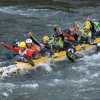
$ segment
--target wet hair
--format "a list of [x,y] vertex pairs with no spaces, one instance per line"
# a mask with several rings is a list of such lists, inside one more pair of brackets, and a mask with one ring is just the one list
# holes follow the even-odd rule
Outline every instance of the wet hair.
[[65,29],[63,32],[63,33],[70,34],[70,30],[69,29]]
[[18,47],[19,43],[16,39],[14,42],[13,40],[12,46],[14,47]]
[[56,26],[55,28],[54,26],[54,33],[57,29]]
[[58,30],[56,29],[60,27],[61,26],[57,25],[55,26],[54,27],[54,32]]

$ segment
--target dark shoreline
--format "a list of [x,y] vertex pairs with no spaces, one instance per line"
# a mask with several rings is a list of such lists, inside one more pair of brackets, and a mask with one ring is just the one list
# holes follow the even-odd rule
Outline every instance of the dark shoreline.
[[53,2],[53,0],[0,0],[0,5],[18,5],[16,4],[20,5],[21,3],[21,5],[26,4],[41,4],[39,5],[44,4],[52,4]]

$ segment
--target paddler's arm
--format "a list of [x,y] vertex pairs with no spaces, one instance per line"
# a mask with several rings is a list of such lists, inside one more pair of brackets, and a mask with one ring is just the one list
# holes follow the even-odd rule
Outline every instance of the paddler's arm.
[[40,46],[40,43],[33,37],[32,32],[29,32],[28,35],[30,38],[31,40],[32,38],[33,43],[34,43],[39,46]]
[[12,51],[18,52],[20,50],[17,48],[15,48],[9,45],[4,43],[5,42],[0,42],[1,45],[8,49]]
[[17,47],[15,48],[9,45],[4,43],[5,42],[0,42],[1,45],[8,49],[12,51],[14,51],[18,53],[19,52],[19,48]]
[[64,38],[63,34],[59,34],[58,37],[60,37],[64,42]]
[[47,43],[49,44],[45,46],[45,48],[50,49],[52,48],[51,44]]
[[[42,46],[43,48],[43,44],[40,43],[33,37],[31,32],[29,32],[28,35],[32,40],[35,44],[41,47]],[[50,45],[48,46],[44,46],[45,48],[50,49],[51,49],[52,46]]]
[[10,50],[14,49],[13,48],[13,47],[9,45],[4,43],[5,42],[0,42],[1,45]]

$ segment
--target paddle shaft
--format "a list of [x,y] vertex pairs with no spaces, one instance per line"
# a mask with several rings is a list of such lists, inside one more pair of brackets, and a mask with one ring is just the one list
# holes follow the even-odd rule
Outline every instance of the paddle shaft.
[[37,39],[32,36],[29,37],[32,39],[33,43],[34,43],[39,46],[41,46],[41,45],[37,40]]
[[[36,38],[34,38],[31,34],[30,38],[32,39],[33,43],[34,43],[39,46],[41,47],[41,45]],[[45,46],[44,48],[49,49],[51,48]]]
[[24,56],[28,63],[32,65],[33,66],[34,66],[34,62],[29,58],[25,56]]

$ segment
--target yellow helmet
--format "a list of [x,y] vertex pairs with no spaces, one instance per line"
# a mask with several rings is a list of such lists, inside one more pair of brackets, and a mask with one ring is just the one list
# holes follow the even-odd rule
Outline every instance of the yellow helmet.
[[20,42],[19,45],[20,48],[26,48],[26,43],[24,42]]
[[48,36],[44,36],[43,39],[44,40],[49,41],[49,37]]
[[88,30],[92,27],[90,25],[86,25],[85,28],[85,29],[89,29]]
[[91,25],[91,24],[88,20],[86,23],[85,21],[85,26],[89,25],[90,27]]

